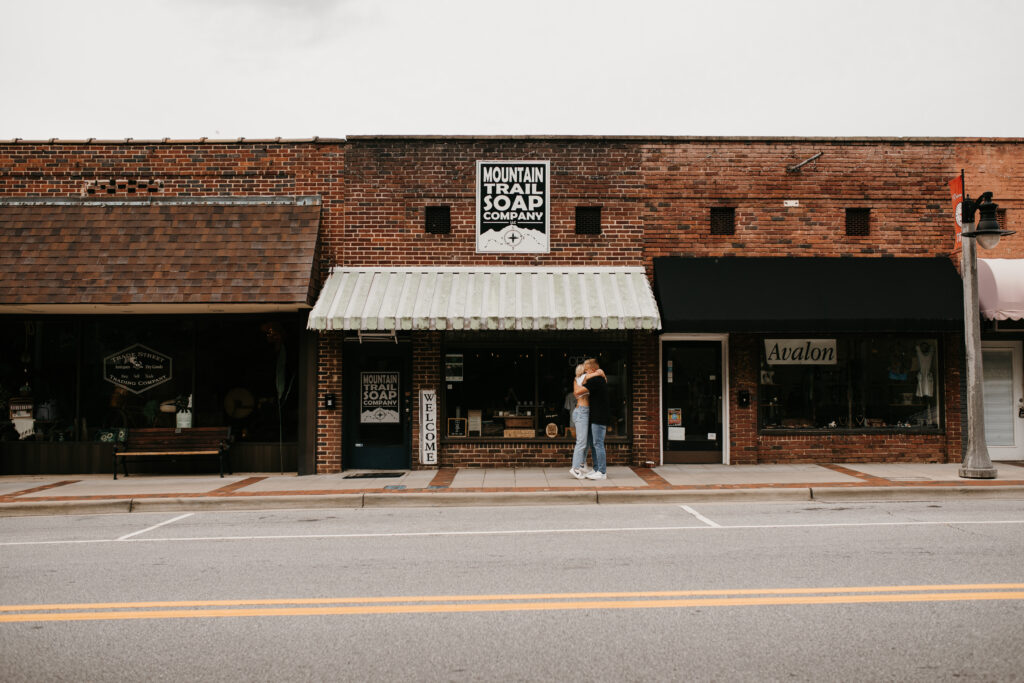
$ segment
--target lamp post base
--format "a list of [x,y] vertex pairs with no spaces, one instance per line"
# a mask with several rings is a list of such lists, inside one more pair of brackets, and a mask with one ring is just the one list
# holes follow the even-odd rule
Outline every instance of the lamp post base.
[[959,475],[961,478],[984,479],[993,479],[997,478],[997,469],[994,467],[983,467],[979,468],[971,467],[961,467],[959,470]]

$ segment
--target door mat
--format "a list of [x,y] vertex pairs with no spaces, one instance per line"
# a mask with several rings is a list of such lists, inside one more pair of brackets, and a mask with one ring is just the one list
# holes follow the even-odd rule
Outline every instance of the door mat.
[[347,479],[352,478],[360,479],[375,478],[395,478],[404,476],[405,472],[368,472],[364,473],[354,473],[341,477]]

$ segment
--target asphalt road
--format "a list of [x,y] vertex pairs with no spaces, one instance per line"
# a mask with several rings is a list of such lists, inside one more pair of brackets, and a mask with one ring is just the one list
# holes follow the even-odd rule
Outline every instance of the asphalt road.
[[0,518],[0,680],[424,680],[719,680],[1024,680],[1024,501],[976,501],[940,503],[808,503],[451,508],[179,513]]

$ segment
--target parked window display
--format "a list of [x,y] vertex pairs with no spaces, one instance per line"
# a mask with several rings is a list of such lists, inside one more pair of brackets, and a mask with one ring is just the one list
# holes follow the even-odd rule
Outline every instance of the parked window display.
[[468,438],[533,440],[573,439],[570,413],[575,404],[572,395],[572,383],[576,366],[588,357],[596,357],[607,374],[613,421],[608,430],[608,439],[628,437],[628,407],[627,346],[614,344],[595,348],[536,343],[512,345],[448,345],[443,354],[443,408],[445,419],[441,422],[445,438],[451,440]]
[[804,339],[764,337],[761,355],[759,404],[761,429],[833,430],[838,429],[875,430],[925,429],[938,430],[941,424],[941,376],[939,345],[936,338],[901,336],[852,336],[848,337]]

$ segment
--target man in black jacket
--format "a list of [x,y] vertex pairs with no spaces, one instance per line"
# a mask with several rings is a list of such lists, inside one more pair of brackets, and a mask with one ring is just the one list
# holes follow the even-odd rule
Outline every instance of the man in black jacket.
[[600,368],[597,360],[592,358],[583,362],[586,373],[584,384],[589,391],[590,407],[590,428],[593,441],[593,454],[594,470],[586,475],[586,479],[597,480],[606,480],[606,452],[604,443],[608,425],[611,421],[610,405],[606,378],[603,373],[597,373]]

